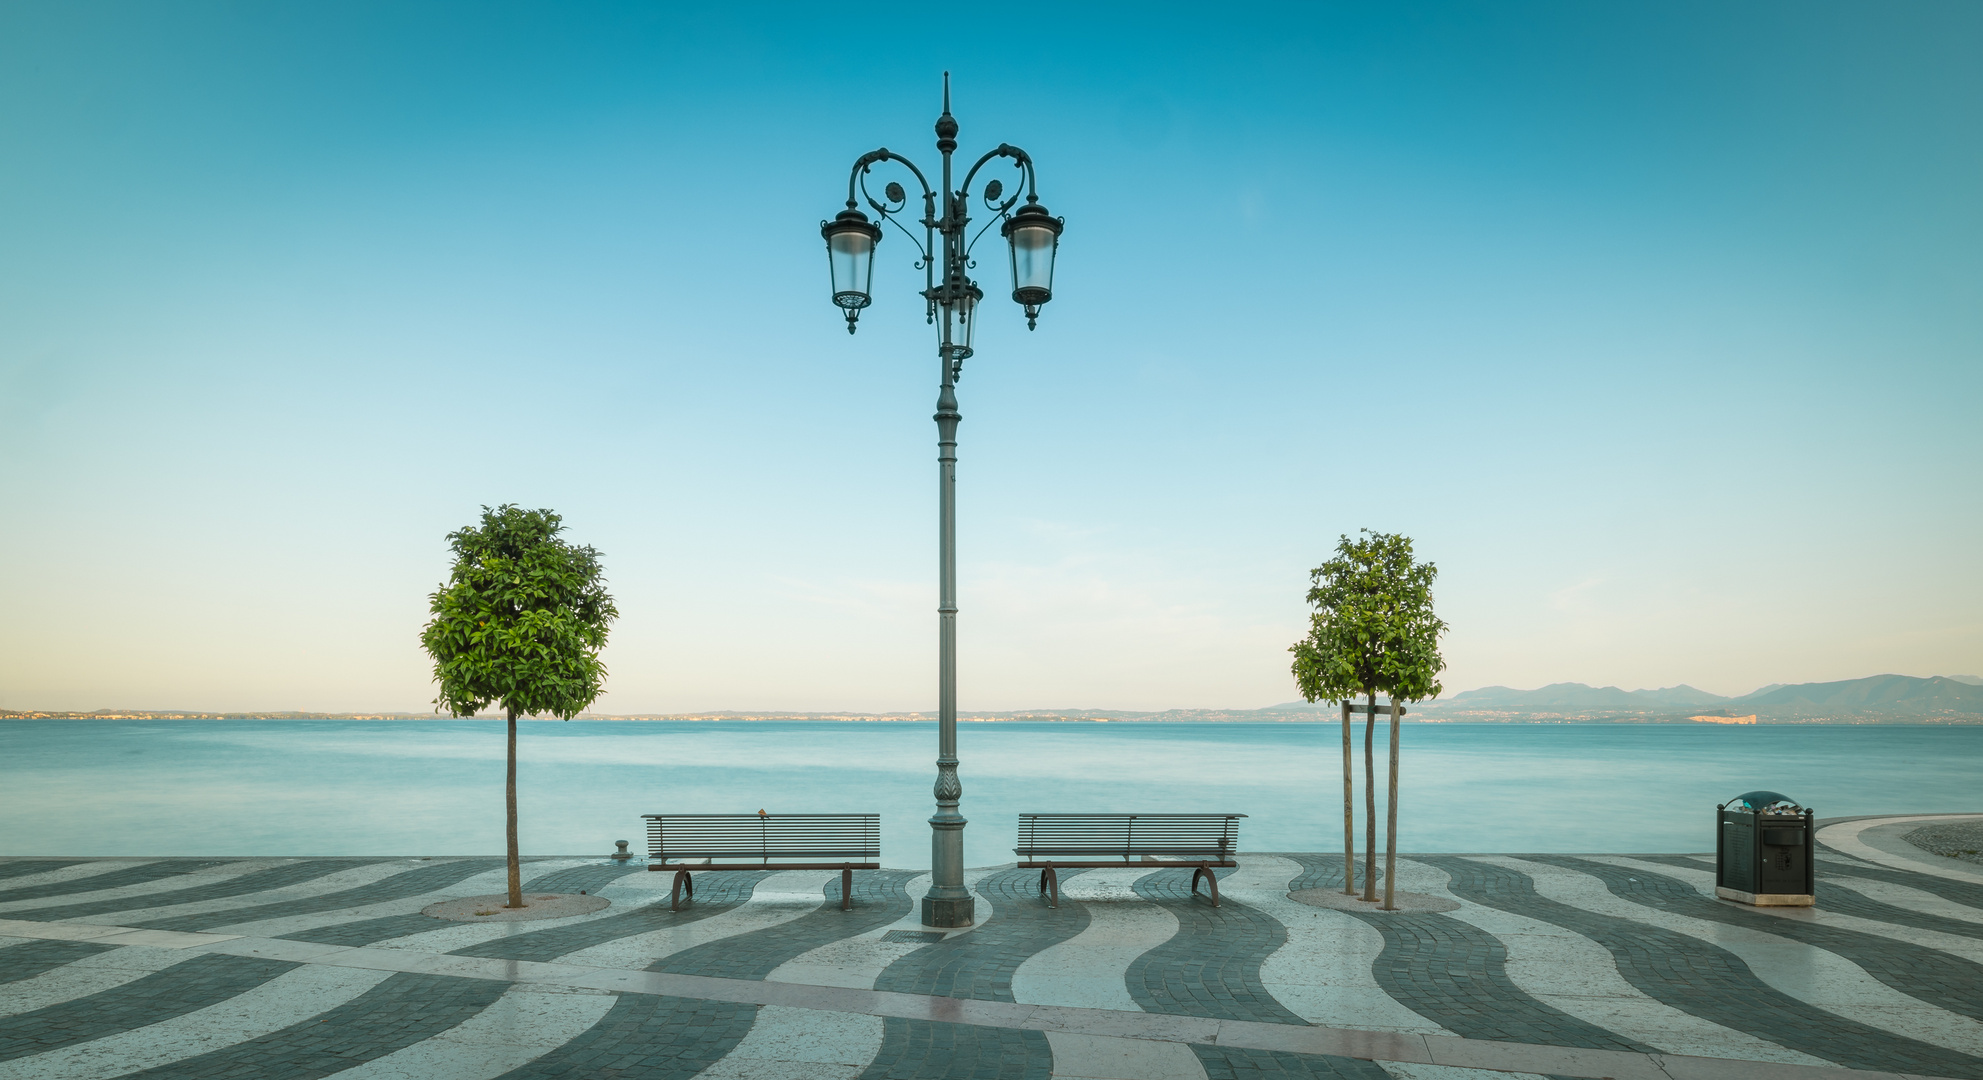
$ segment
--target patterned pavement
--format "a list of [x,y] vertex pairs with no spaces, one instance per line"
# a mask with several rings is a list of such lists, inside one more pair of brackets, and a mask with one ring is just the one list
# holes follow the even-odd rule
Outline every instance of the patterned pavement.
[[1833,822],[1821,834],[1819,908],[1759,910],[1714,899],[1709,859],[1699,855],[1416,855],[1400,860],[1398,888],[1458,905],[1441,913],[1311,907],[1289,894],[1342,887],[1340,854],[1249,854],[1221,875],[1222,906],[1190,892],[1188,872],[1133,867],[1066,873],[1058,910],[1039,897],[1036,871],[974,870],[980,925],[949,933],[918,927],[916,901],[928,879],[912,871],[857,872],[851,911],[841,911],[837,873],[726,872],[698,875],[695,901],[668,911],[669,876],[599,859],[532,859],[524,867],[527,892],[590,892],[613,902],[604,911],[543,923],[450,924],[418,913],[435,900],[500,891],[502,863],[487,858],[174,860],[0,859],[0,1080],[83,1080],[113,1077],[393,1080],[550,1080],[554,1078],[1162,1080],[1323,1077],[1339,1080],[1479,1080],[1499,1076],[1615,1077],[1619,1080],[1815,1080],[1879,1074],[1983,1080],[1983,873],[1914,853],[1893,840],[1915,818]]

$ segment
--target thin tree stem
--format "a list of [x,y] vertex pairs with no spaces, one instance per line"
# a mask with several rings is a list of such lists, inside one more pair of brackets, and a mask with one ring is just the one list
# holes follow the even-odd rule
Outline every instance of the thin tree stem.
[[1374,690],[1368,690],[1365,737],[1366,819],[1367,825],[1366,848],[1366,863],[1362,901],[1376,902],[1375,884],[1376,874],[1376,826],[1374,772],[1374,724],[1376,715]]
[[1345,877],[1343,890],[1346,895],[1355,895],[1354,816],[1353,773],[1353,751],[1351,717],[1351,702],[1346,696],[1341,703],[1342,717],[1344,840]]
[[508,717],[506,798],[507,832],[507,860],[508,908],[520,908],[524,906],[521,889],[516,782],[516,762],[517,709],[509,708],[506,713]]

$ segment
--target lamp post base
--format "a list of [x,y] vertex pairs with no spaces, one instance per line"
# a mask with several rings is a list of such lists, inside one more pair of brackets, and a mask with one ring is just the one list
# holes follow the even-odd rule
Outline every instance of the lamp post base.
[[967,896],[955,899],[925,896],[922,901],[922,924],[933,927],[952,928],[973,925],[975,897]]

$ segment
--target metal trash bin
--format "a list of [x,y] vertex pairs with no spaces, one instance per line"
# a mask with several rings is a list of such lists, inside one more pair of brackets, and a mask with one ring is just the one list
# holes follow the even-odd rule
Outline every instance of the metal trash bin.
[[1814,906],[1814,812],[1773,791],[1751,791],[1718,806],[1716,894],[1722,898],[1758,906]]

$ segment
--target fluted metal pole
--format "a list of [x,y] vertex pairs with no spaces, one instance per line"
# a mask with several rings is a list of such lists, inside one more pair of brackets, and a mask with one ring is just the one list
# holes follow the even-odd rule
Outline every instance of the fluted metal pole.
[[[956,653],[955,492],[956,430],[960,418],[954,388],[957,368],[948,313],[939,311],[942,378],[935,419],[939,430],[940,504],[940,556],[939,754],[934,792],[937,809],[932,819],[932,884],[923,901],[923,924],[936,927],[964,927],[974,922],[974,898],[964,885],[963,831],[967,822],[958,809],[962,791],[958,773],[956,734]],[[950,114],[947,76],[944,111],[936,125],[937,146],[942,156],[944,298],[955,304],[954,288],[964,280],[965,260],[962,213],[952,186],[951,163],[958,126]]]

